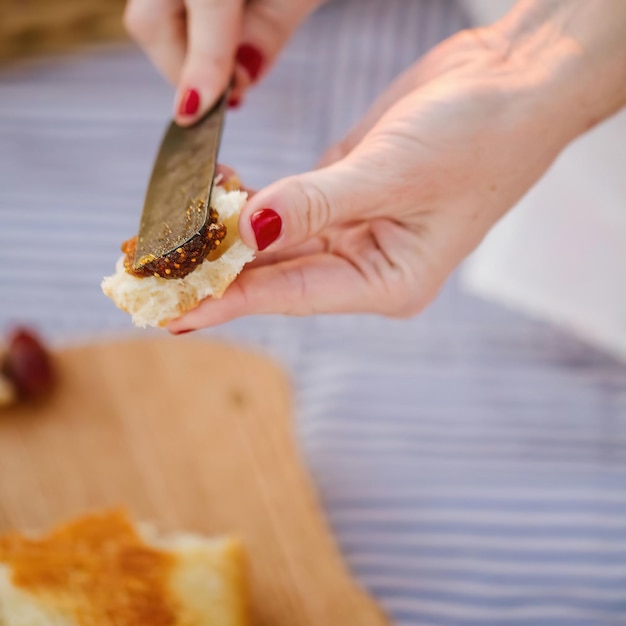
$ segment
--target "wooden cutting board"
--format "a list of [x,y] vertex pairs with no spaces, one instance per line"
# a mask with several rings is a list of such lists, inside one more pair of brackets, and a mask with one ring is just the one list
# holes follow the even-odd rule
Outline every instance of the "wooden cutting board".
[[61,379],[56,395],[40,407],[20,407],[0,414],[0,532],[13,528],[45,530],[55,523],[90,510],[123,505],[138,519],[154,521],[165,530],[183,529],[202,532],[237,534],[246,544],[251,565],[254,626],[383,626],[387,623],[371,600],[357,588],[344,566],[321,513],[312,484],[303,468],[294,443],[290,384],[281,370],[265,357],[227,346],[199,340],[151,339],[69,349],[56,355]]

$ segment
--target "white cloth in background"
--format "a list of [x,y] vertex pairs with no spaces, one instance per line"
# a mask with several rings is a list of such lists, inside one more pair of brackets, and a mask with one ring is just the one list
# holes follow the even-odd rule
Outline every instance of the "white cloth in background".
[[[463,293],[452,276],[435,303],[416,319],[395,321],[373,316],[261,317],[240,319],[211,333],[245,344],[270,348],[288,370],[296,388],[298,441],[341,549],[352,571],[383,605],[395,626],[626,626],[626,367],[551,327]],[[172,93],[139,51],[120,49],[24,65],[0,72],[0,329],[15,320],[29,321],[57,341],[93,340],[130,331],[129,316],[117,310],[99,289],[100,278],[112,269],[121,243],[136,227],[150,167],[171,106]],[[221,155],[254,187],[311,166],[331,141],[340,138],[392,78],[440,39],[467,24],[456,3],[440,0],[344,0],[327,4],[302,27],[268,77],[227,120]],[[36,254],[24,254],[24,241]]]
[[[464,267],[463,284],[472,292],[557,324],[619,357],[626,359],[626,112],[622,112],[581,138],[566,150],[546,176],[490,234]],[[486,0],[465,0],[477,24],[486,23],[498,18],[513,2]]]

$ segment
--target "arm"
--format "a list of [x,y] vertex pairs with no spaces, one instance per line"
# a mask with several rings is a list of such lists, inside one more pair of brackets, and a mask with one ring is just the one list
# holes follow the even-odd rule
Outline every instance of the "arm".
[[479,243],[492,226],[536,183],[563,149],[580,134],[626,105],[626,2],[622,0],[523,0],[501,21],[489,27],[463,32],[442,43],[395,81],[345,139],[327,153],[321,169],[278,181],[254,196],[240,218],[240,231],[248,245],[263,250],[255,267],[245,271],[220,301],[208,300],[169,327],[174,332],[218,324],[243,315],[273,313],[301,315],[336,312],[373,312],[395,317],[416,315],[432,300],[450,273]]
[[562,112],[572,116],[572,132],[580,134],[615,113],[626,104],[626,2],[620,0],[521,0],[505,18],[491,28],[501,37],[507,54],[524,70],[542,74],[546,87],[544,97],[552,99],[555,105],[560,105]]

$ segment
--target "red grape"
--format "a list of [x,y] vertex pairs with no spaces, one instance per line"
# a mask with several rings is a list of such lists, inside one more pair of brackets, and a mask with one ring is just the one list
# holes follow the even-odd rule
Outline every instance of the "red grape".
[[21,397],[32,398],[43,395],[50,391],[54,383],[54,373],[50,356],[41,341],[35,333],[27,328],[21,327],[14,330],[9,339],[5,360],[2,367],[3,371],[15,385]]

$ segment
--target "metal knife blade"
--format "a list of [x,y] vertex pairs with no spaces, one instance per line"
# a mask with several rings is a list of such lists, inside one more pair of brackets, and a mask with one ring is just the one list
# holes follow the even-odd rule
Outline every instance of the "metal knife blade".
[[181,127],[172,122],[163,138],[153,170],[146,195],[139,228],[134,266],[139,269],[147,263],[164,256],[183,245],[203,229],[209,216],[209,202],[214,179],[226,105],[227,94],[224,94],[211,110],[198,122],[190,127]]

